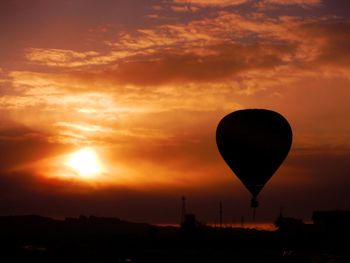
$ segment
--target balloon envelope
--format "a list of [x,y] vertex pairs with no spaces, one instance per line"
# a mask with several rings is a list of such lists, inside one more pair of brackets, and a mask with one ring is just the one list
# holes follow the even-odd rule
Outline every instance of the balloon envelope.
[[292,130],[288,122],[283,116],[276,112],[268,110],[258,109],[250,109],[236,111],[225,116],[220,122],[217,128],[216,135],[217,146],[224,160],[253,196],[255,198],[282,163],[288,154],[292,143]]

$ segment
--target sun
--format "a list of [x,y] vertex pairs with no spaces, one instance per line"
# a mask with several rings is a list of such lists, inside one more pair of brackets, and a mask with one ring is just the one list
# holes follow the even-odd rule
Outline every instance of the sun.
[[84,178],[90,178],[94,177],[102,172],[102,168],[98,157],[96,152],[91,148],[84,148],[82,149],[77,151],[69,155],[67,160],[66,165],[79,175]]

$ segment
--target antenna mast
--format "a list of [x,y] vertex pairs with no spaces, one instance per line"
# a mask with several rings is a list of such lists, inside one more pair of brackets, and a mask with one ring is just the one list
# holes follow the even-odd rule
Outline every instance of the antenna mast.
[[222,228],[223,218],[223,212],[222,203],[220,200],[219,207],[219,227]]
[[181,224],[185,221],[186,209],[186,200],[185,196],[182,196],[181,201],[182,199],[182,203],[181,218]]

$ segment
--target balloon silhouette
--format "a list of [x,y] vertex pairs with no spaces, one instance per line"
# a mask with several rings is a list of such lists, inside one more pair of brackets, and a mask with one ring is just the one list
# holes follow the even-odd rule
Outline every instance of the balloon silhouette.
[[216,140],[219,151],[225,161],[232,170],[252,195],[251,207],[258,207],[257,196],[267,182],[273,175],[286,158],[290,149],[292,142],[292,130],[288,122],[283,116],[276,112],[263,109],[248,109],[233,112],[224,117],[218,125],[216,133]]

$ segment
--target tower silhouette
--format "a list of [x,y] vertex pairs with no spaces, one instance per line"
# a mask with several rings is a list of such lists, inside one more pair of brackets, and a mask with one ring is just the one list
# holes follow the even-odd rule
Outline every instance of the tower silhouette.
[[223,220],[223,212],[222,201],[220,201],[219,206],[219,227],[222,228]]
[[186,214],[186,200],[185,196],[182,196],[181,201],[182,201],[181,216],[181,222],[180,222],[181,224],[184,223]]

